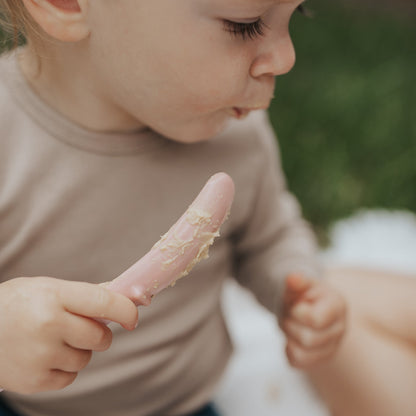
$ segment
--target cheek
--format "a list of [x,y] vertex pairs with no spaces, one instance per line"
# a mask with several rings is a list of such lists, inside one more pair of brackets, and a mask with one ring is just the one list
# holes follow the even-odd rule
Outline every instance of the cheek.
[[206,79],[206,82],[195,82],[195,88],[191,89],[187,89],[186,94],[187,105],[192,108],[195,112],[202,113],[216,110],[227,106],[234,101],[235,93],[228,83],[224,85],[224,88],[219,88],[218,83],[209,83],[210,79]]
[[[213,43],[205,41],[198,42],[196,46],[188,43],[179,54],[177,50],[165,61],[166,78],[175,83],[178,92],[195,110],[203,112],[233,104],[243,95],[249,82],[249,55],[234,51],[231,55],[228,45],[224,46],[218,39]],[[212,44],[218,45],[213,48]]]
[[230,65],[207,62],[206,64],[196,65],[194,68],[188,67],[184,70],[182,80],[182,95],[188,104],[197,112],[205,112],[236,105],[243,95],[247,85],[247,77],[245,72],[241,70],[241,67]]
[[[148,34],[140,33],[146,29],[146,22],[143,27],[132,33],[120,28],[116,38],[126,46],[120,49],[119,42],[115,42],[111,35],[106,34],[106,48],[97,49],[100,53],[100,68],[107,68],[103,76],[109,94],[121,106],[127,103],[129,107],[142,111],[148,111],[141,105],[146,102],[146,107],[157,107],[162,111],[175,117],[180,113],[199,116],[242,103],[249,81],[249,57],[227,42],[225,46],[223,39],[210,39],[206,37],[196,40],[184,35],[159,36],[148,29]],[[109,63],[107,58],[110,53],[118,58]],[[178,49],[177,44],[183,45]]]

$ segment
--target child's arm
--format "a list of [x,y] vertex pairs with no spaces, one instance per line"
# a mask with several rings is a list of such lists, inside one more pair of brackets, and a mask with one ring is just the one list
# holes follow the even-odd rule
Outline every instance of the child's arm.
[[[312,231],[309,225],[302,217],[301,207],[296,199],[287,188],[284,174],[280,165],[280,160],[275,136],[265,116],[255,120],[254,131],[258,142],[256,152],[260,154],[258,158],[259,162],[253,167],[251,182],[248,187],[255,189],[247,204],[251,208],[243,227],[235,237],[235,275],[238,281],[253,292],[261,303],[276,315],[280,315],[283,302],[283,295],[285,287],[285,280],[288,275],[296,272],[308,277],[316,279],[321,278],[321,269],[317,256],[317,245]],[[304,179],[313,182],[313,177],[309,176]]]
[[[345,304],[341,296],[322,283],[322,272],[317,257],[317,245],[311,229],[302,216],[300,207],[296,199],[287,189],[283,172],[279,163],[279,156],[274,135],[266,119],[258,121],[257,130],[259,145],[263,152],[263,164],[254,172],[257,176],[256,192],[250,216],[245,227],[236,240],[236,278],[245,286],[254,292],[259,301],[278,317],[287,338],[287,353],[290,363],[297,367],[310,366],[330,357],[337,347],[345,330]],[[304,178],[315,186],[313,174]],[[298,278],[288,277],[296,273]]]
[[72,383],[80,370],[88,364],[93,351],[103,351],[109,348],[112,340],[112,333],[105,325],[93,319],[97,317],[117,322],[127,329],[132,330],[137,324],[137,309],[131,301],[122,295],[111,292],[97,285],[81,282],[73,282],[44,277],[33,277],[29,278],[16,278],[0,284],[0,386],[4,389],[24,394],[60,389]]

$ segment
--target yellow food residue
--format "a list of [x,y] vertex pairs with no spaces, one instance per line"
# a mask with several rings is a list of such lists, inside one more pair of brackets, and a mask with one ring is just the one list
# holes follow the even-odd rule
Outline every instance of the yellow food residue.
[[[206,211],[190,206],[185,214],[186,221],[193,226],[193,235],[188,239],[182,239],[174,231],[170,230],[160,238],[161,239],[153,246],[166,254],[167,260],[163,261],[161,266],[163,270],[167,270],[175,265],[176,261],[186,253],[188,249],[195,248],[199,248],[196,254],[190,261],[185,268],[171,283],[172,287],[179,278],[186,276],[197,263],[203,259],[207,258],[209,254],[209,248],[212,244],[215,238],[220,235],[218,231],[214,232],[204,231],[205,228],[212,223],[212,215]],[[220,226],[219,222],[216,222],[215,227]]]

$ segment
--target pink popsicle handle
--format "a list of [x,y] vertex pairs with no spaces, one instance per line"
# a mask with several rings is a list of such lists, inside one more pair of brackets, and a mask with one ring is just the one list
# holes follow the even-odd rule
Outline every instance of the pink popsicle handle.
[[122,294],[128,297],[137,305],[149,305],[153,296],[170,285],[174,284],[176,280],[188,274],[194,265],[208,256],[208,249],[215,237],[219,235],[219,228],[228,216],[234,196],[234,184],[230,176],[224,173],[217,173],[211,177],[187,210],[162,238],[157,242],[149,252],[115,279],[106,284],[106,288]]

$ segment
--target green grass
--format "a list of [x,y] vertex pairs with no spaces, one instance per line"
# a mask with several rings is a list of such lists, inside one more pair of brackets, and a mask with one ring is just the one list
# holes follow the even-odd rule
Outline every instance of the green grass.
[[312,222],[324,242],[328,227],[334,220],[344,217],[363,207],[378,207],[416,210],[416,82],[416,26],[414,20],[392,17],[380,13],[343,8],[339,1],[315,0],[311,6],[315,16],[311,19],[295,15],[290,26],[297,53],[297,64],[290,74],[277,78],[276,97],[270,111],[271,119],[279,137],[283,162],[289,185],[303,205],[305,216]]
[[[279,137],[284,167],[289,185],[301,202],[305,216],[312,222],[323,242],[330,224],[362,207],[378,207],[416,210],[416,75],[416,26],[414,20],[358,9],[354,10],[343,7],[341,1],[327,0],[312,0],[310,6],[316,15],[312,20],[296,14],[291,22],[291,30],[297,53],[297,64],[290,74],[278,78],[275,99],[270,111],[271,119]],[[0,29],[0,46],[2,37]]]

